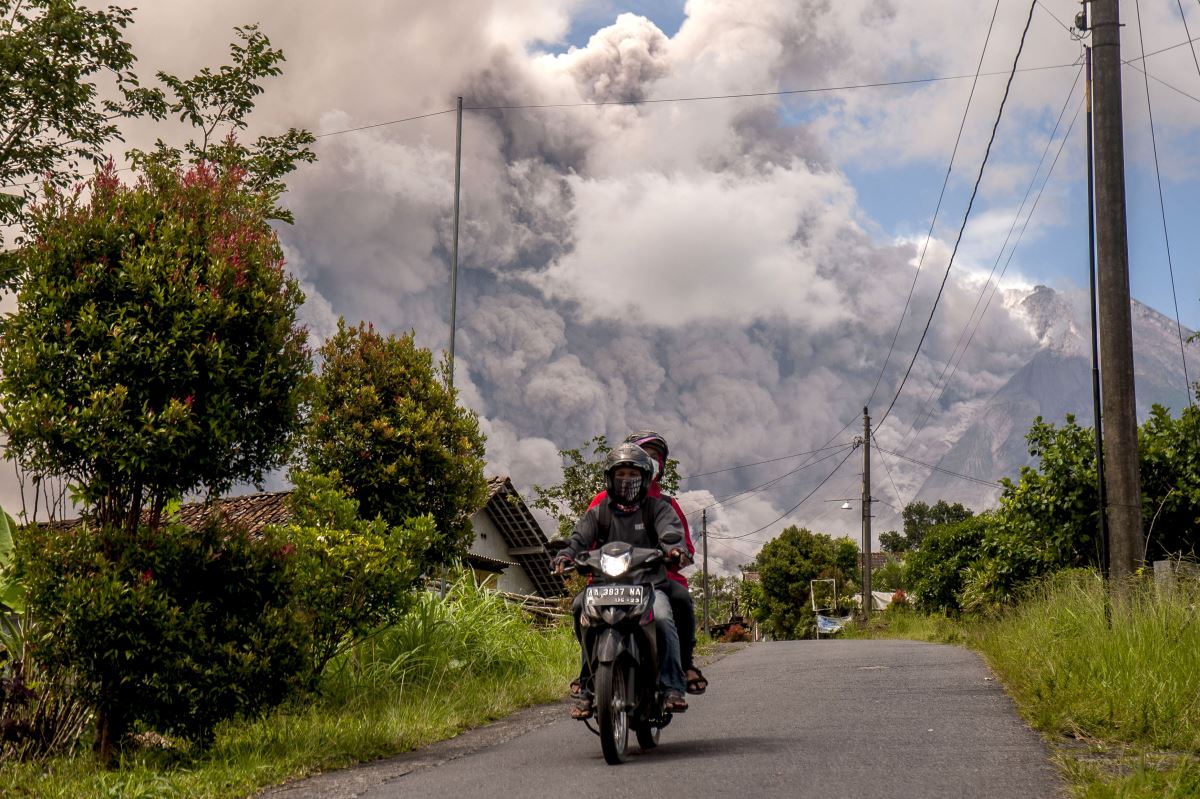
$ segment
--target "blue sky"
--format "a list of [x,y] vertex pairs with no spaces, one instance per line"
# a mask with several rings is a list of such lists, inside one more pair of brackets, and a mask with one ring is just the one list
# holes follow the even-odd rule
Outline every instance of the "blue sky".
[[[1062,218],[1049,228],[1038,228],[1043,206],[1012,260],[1008,275],[1061,288],[1088,286],[1087,255],[1086,177],[1082,157],[1085,136],[1081,118],[1053,175],[1042,203],[1051,204],[1050,196],[1057,197],[1056,212]],[[852,182],[873,233],[882,238],[910,236],[928,229],[949,155],[949,150],[939,158],[885,165],[875,161],[843,160],[838,164]],[[1128,222],[1131,296],[1173,318],[1175,311],[1149,137],[1139,130],[1126,133]],[[1194,222],[1197,186],[1195,174],[1184,170],[1181,178],[1168,157],[1163,166],[1163,191],[1180,318],[1184,326],[1200,330],[1200,228]],[[549,50],[585,45],[595,31],[611,23],[622,11],[643,15],[672,37],[686,18],[682,0],[597,0],[581,4],[575,11],[566,39]],[[936,236],[952,241],[959,225],[978,163],[959,161],[938,222]],[[1141,73],[1126,69],[1126,111],[1127,125],[1146,124]],[[786,111],[784,118],[794,124],[804,124],[822,111],[819,102]],[[1165,75],[1176,85],[1200,97],[1200,74]],[[1190,146],[1193,152],[1200,152],[1200,128],[1194,128],[1184,141],[1175,140],[1175,148]],[[996,252],[965,253],[990,268]],[[985,191],[976,201],[974,215],[994,205]],[[1151,94],[1156,103],[1166,100],[1169,90],[1154,84]],[[1041,152],[1040,146],[1030,150],[1028,165],[1032,168]],[[1047,115],[1042,133],[1048,135],[1054,123],[1053,115]],[[1127,33],[1125,58],[1137,39]],[[1045,17],[1035,16],[1035,24],[1055,25]],[[995,110],[989,107],[971,111],[990,116]],[[998,146],[1003,152],[1005,131],[1002,126]],[[960,73],[970,73],[972,64],[963,63]],[[1196,120],[1200,121],[1200,104],[1195,104]],[[981,34],[987,19],[980,16]],[[764,88],[747,86],[746,92]],[[1160,157],[1165,147],[1160,137]]]

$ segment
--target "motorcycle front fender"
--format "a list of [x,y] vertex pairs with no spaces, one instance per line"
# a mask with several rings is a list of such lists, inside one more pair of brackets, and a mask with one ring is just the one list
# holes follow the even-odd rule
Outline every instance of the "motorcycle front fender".
[[601,633],[595,649],[597,663],[613,663],[623,652],[629,652],[636,661],[638,653],[635,641],[612,628],[608,628]]

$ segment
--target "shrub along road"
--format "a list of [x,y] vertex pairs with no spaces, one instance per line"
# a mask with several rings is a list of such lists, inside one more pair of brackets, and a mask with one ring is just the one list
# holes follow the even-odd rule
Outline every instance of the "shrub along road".
[[638,795],[649,785],[671,786],[671,793],[698,799],[742,794],[763,797],[919,796],[924,797],[1050,797],[1064,793],[1041,739],[1018,718],[1012,703],[979,657],[962,648],[905,641],[823,641],[756,643],[705,668],[712,684],[706,696],[691,698],[691,709],[664,730],[658,750],[633,756],[619,767],[605,765],[596,738],[566,716],[566,705],[529,709],[497,724],[418,752],[289,785],[269,793],[282,799],[357,797],[364,799],[460,797],[476,794],[483,785],[491,795],[535,797]]

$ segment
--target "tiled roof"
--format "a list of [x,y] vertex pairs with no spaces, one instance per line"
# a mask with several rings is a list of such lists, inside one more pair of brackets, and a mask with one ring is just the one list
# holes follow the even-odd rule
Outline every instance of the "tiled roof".
[[532,581],[538,594],[544,597],[562,596],[565,592],[565,583],[560,575],[555,575],[552,568],[550,555],[545,548],[547,539],[536,519],[507,476],[489,478],[489,497],[485,509],[488,515],[504,537],[510,549],[510,555],[521,565]]

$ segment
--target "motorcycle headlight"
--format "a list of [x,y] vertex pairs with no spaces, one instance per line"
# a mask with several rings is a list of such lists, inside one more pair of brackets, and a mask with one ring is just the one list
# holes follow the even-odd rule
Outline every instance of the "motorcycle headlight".
[[625,573],[630,565],[632,557],[632,552],[627,550],[621,554],[616,556],[603,553],[601,555],[601,570],[607,575],[613,577],[618,577]]

